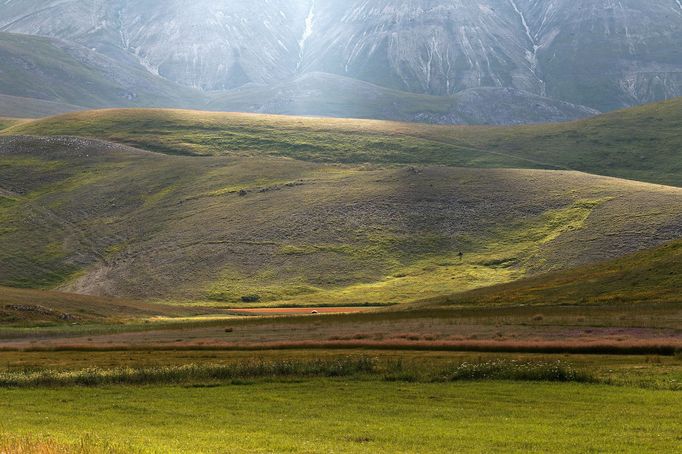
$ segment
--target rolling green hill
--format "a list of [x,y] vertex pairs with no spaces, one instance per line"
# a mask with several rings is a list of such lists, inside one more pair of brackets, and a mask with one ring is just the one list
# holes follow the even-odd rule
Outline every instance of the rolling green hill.
[[209,300],[219,305],[268,304],[384,304],[410,301],[518,279],[524,276],[620,256],[677,238],[682,232],[682,190],[567,171],[358,166],[313,163],[277,157],[245,158],[234,156],[197,157],[164,155],[99,141],[69,137],[15,137],[0,138],[0,284],[18,287],[63,289],[87,294],[171,300]]
[[680,291],[682,287],[682,241],[676,241],[668,244],[614,260],[585,266],[570,270],[524,279],[511,283],[473,291],[447,297],[438,297],[422,304],[429,306],[474,305],[492,306],[507,305],[513,306],[526,305],[577,305],[634,304],[651,305],[682,302]]
[[142,109],[128,110],[114,109],[62,115],[28,123],[3,131],[3,135],[65,135],[96,138],[168,154],[189,155],[271,156],[288,157],[312,162],[401,164],[418,163],[439,163],[465,166],[473,164],[484,167],[522,167],[526,165],[541,167],[541,164],[530,163],[521,158],[482,152],[463,143],[461,147],[414,136],[414,134],[438,130],[425,125],[368,120],[346,120],[235,113],[223,113],[175,110]]
[[48,325],[63,324],[122,323],[164,316],[180,316],[189,314],[188,310],[140,302],[47,291],[34,290],[0,287],[0,323],[2,327],[44,324]]
[[15,125],[21,121],[21,120],[16,118],[12,118],[0,117],[0,131],[9,127]]
[[682,133],[682,98],[568,123],[509,127],[451,127],[364,120],[346,120],[161,110],[110,110],[73,113],[22,124],[6,130],[2,134],[55,135],[72,135],[97,138],[171,154],[286,156],[305,161],[326,162],[392,164],[441,164],[457,166],[565,169],[671,185],[682,186]]

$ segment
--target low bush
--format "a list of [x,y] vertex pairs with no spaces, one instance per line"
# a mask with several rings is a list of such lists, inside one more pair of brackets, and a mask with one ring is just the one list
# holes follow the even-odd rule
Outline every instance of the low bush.
[[245,303],[255,303],[260,301],[261,299],[262,298],[258,295],[255,294],[251,295],[246,295],[241,297],[241,301]]
[[242,383],[247,380],[328,377],[373,377],[393,381],[425,381],[500,380],[573,382],[596,382],[593,376],[561,362],[549,362],[504,360],[456,363],[442,368],[420,368],[416,366],[407,366],[401,361],[380,362],[377,358],[360,356],[329,359],[263,361],[262,359],[226,364],[194,364],[175,366],[140,368],[115,368],[111,369],[95,368],[72,371],[44,370],[27,370],[0,373],[0,388],[82,386],[88,387],[114,385],[191,384],[222,383]]
[[440,377],[441,380],[450,381],[479,380],[508,380],[531,381],[570,382],[595,382],[597,378],[586,372],[577,370],[570,366],[559,361],[550,362],[504,360],[495,360],[483,362],[466,362],[455,365],[445,370]]
[[364,373],[372,373],[377,371],[376,360],[366,357],[347,358],[338,359],[295,361],[262,361],[258,360],[228,364],[199,365],[194,363],[190,365],[143,368],[115,368],[111,369],[93,368],[71,371],[44,370],[0,373],[0,387],[8,388],[17,387],[87,386],[165,384],[186,383],[206,381],[223,381],[263,378],[308,377],[341,377]]

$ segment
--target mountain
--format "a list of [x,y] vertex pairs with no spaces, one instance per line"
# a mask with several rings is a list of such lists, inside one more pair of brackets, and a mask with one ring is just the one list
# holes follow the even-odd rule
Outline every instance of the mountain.
[[597,111],[510,88],[482,88],[465,90],[452,96],[436,96],[415,94],[385,88],[355,79],[329,74],[312,72],[283,83],[267,86],[248,86],[217,97],[206,105],[209,109],[214,110],[292,115],[303,115],[394,120],[440,124],[525,124],[567,121],[597,115]]
[[124,0],[103,1],[81,0],[23,0],[5,2],[0,8],[0,30],[59,38],[80,43],[116,60],[137,61],[147,67],[150,72],[191,87],[212,90],[235,88],[249,82],[259,83],[276,81],[295,73],[298,62],[299,48],[298,40],[303,33],[305,16],[307,12],[304,2],[281,0],[200,0],[189,3],[177,0],[148,0],[143,2]]
[[0,93],[26,99],[24,105],[15,105],[16,99],[2,98],[2,115],[19,117],[55,113],[59,111],[69,111],[90,107],[114,106],[123,107],[148,106],[192,106],[202,99],[202,94],[154,75],[137,63],[112,59],[77,44],[49,38],[5,33],[0,33]]
[[0,133],[4,135],[67,135],[97,138],[169,154],[277,156],[307,161],[364,164],[405,164],[576,170],[591,173],[678,186],[682,186],[682,162],[679,151],[682,145],[679,127],[682,121],[682,98],[609,113],[592,118],[566,123],[507,127],[443,126],[363,120],[329,119],[169,110],[109,110],[74,113],[14,125]]
[[101,296],[214,301],[224,305],[255,301],[290,304],[343,304],[404,302],[508,281],[535,274],[617,257],[677,238],[682,234],[682,189],[563,171],[376,166],[321,164],[261,155],[256,159],[235,154],[215,157],[169,156],[95,140],[70,137],[35,137],[12,136],[0,138],[0,285],[65,290]]
[[[530,123],[568,120],[594,115],[597,111],[510,89],[479,89],[472,93],[464,92],[454,97],[440,97],[402,92],[339,76],[319,73],[307,73],[292,80],[269,86],[250,84],[238,90],[208,93],[184,87],[150,73],[137,62],[118,61],[78,45],[58,40],[22,35],[0,33],[0,55],[3,59],[3,68],[0,77],[0,115],[16,117],[38,117],[86,109],[74,102],[90,107],[130,107],[141,106],[200,107],[213,110],[230,110],[383,119],[451,124],[467,124]],[[1,93],[13,93],[21,96],[5,95]]]
[[186,86],[208,90],[225,90],[255,84],[272,86],[310,71],[334,74],[397,90],[430,95],[452,95],[472,88],[508,88],[605,111],[682,95],[682,51],[678,50],[682,37],[682,8],[676,0],[550,0],[352,0],[341,2],[333,0],[200,0],[192,2],[169,1],[11,0],[0,5],[0,30],[58,38],[76,42],[120,63],[140,63],[152,73]]
[[645,0],[558,0],[548,1],[526,0],[466,0],[448,1],[382,0],[339,2],[331,0],[316,0],[316,22],[306,48],[305,68],[341,74],[408,91],[443,95],[481,86],[510,87],[605,111],[682,95],[682,56],[678,44],[682,38],[682,9],[675,0],[653,2]]
[[[125,107],[140,106],[201,107],[213,110],[231,110],[249,112],[286,113],[340,117],[374,118],[448,124],[500,124],[571,120],[597,114],[594,110],[510,89],[484,89],[470,90],[453,97],[421,95],[393,90],[340,76],[318,73],[307,73],[292,80],[271,86],[250,86],[234,91],[209,94],[183,87],[150,73],[136,62],[118,61],[75,44],[25,35],[0,33],[0,55],[3,59],[3,69],[0,74],[0,115],[16,117],[41,117],[93,107]],[[12,93],[20,96],[5,95],[1,93]],[[72,104],[79,101],[83,106]]]

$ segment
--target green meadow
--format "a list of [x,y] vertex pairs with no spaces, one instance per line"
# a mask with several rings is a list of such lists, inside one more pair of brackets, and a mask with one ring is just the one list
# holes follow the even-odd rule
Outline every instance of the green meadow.
[[38,443],[48,440],[67,447],[84,444],[89,452],[261,452],[317,453],[322,452],[376,452],[380,453],[453,452],[677,452],[681,447],[682,417],[680,392],[586,384],[555,384],[507,382],[423,383],[330,379],[304,379],[284,382],[247,382],[224,386],[161,386],[0,390],[1,431],[12,434],[16,446],[23,442],[18,439],[28,437]]

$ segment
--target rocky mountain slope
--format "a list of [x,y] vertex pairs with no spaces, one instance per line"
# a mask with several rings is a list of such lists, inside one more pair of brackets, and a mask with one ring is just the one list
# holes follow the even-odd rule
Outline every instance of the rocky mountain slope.
[[116,59],[137,60],[151,72],[187,86],[210,90],[234,88],[249,82],[271,82],[295,73],[299,52],[299,38],[303,32],[306,5],[284,0],[199,0],[190,3],[177,0],[149,0],[144,2],[125,0],[102,1],[98,0],[28,0],[6,2],[0,8],[0,30],[47,36],[74,41]]
[[[203,93],[151,74],[134,61],[118,60],[106,56],[80,45],[56,39],[7,33],[0,33],[0,93],[14,98],[0,99],[0,115],[20,117],[71,111],[86,107],[96,107],[179,106],[196,106],[202,103]],[[23,98],[25,103],[17,107],[15,98]]]
[[206,106],[210,110],[278,114],[396,120],[414,122],[464,125],[468,124],[493,125],[525,124],[568,121],[593,116],[600,112],[589,108],[555,100],[512,88],[484,88],[468,89],[451,96],[438,96],[410,93],[386,88],[354,79],[326,73],[309,72],[286,82],[264,86],[249,86],[214,97]]
[[452,124],[471,124],[529,123],[569,120],[595,115],[596,111],[513,89],[477,89],[478,95],[472,97],[464,92],[453,97],[442,97],[403,92],[336,75],[310,72],[276,85],[250,84],[237,90],[206,92],[185,87],[149,72],[139,62],[114,59],[73,43],[55,39],[16,34],[0,33],[0,55],[3,65],[0,75],[0,116],[24,118],[46,116],[93,107],[138,107],[147,106],[188,107],[216,110],[384,119]]
[[682,82],[682,8],[677,0],[481,0],[293,0],[201,0],[190,2],[150,0],[143,2],[127,0],[9,0],[0,5],[0,30],[55,37],[74,41],[118,61],[137,61],[153,73],[183,85],[208,90],[232,89],[250,83],[271,85],[310,71],[336,74],[390,88],[422,94],[451,95],[467,89],[485,87],[510,88],[591,107],[602,111],[682,95]]

